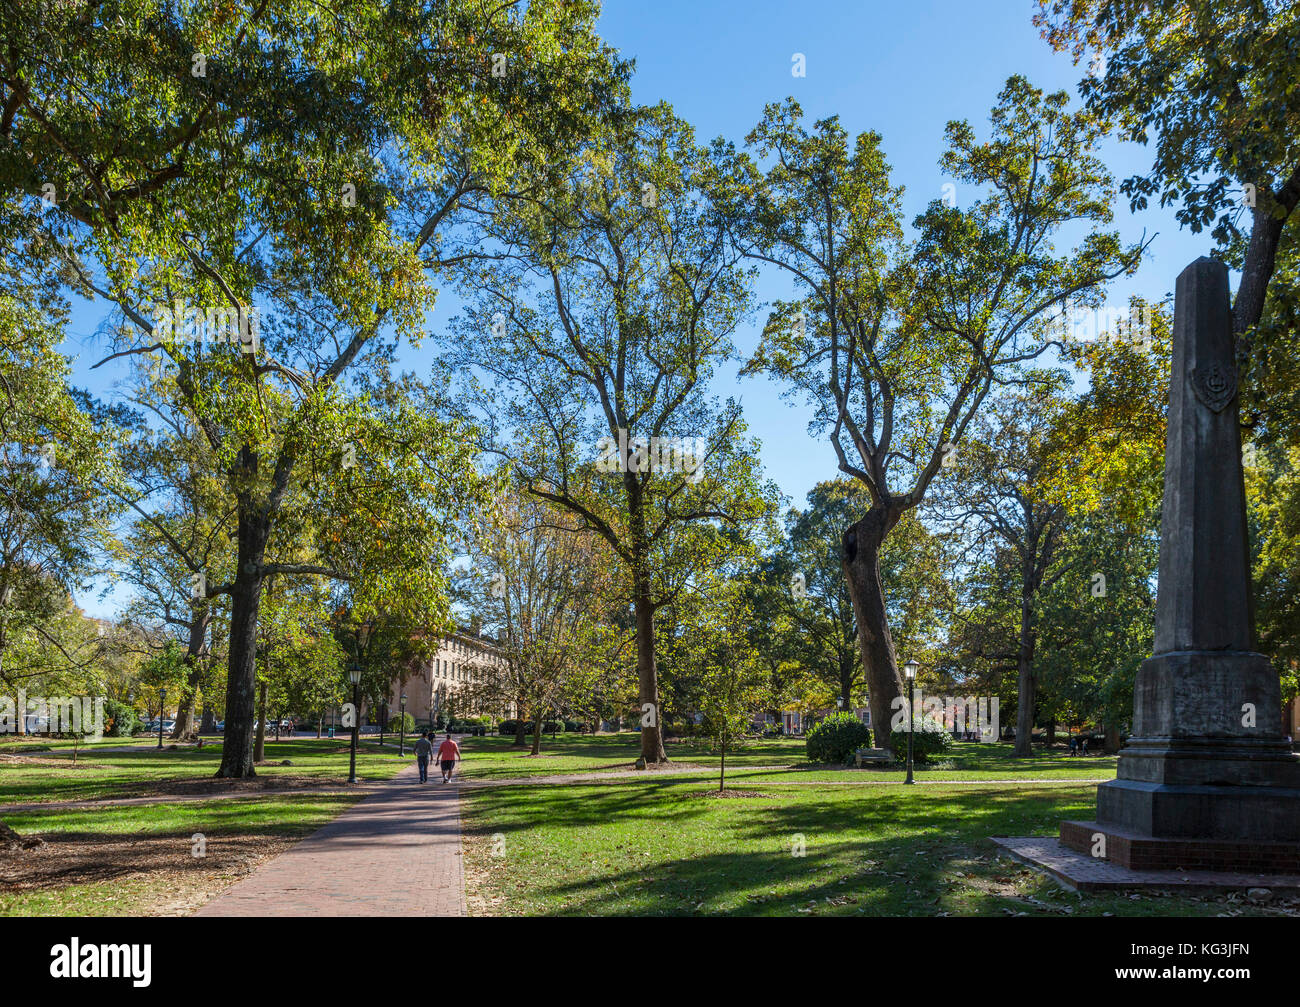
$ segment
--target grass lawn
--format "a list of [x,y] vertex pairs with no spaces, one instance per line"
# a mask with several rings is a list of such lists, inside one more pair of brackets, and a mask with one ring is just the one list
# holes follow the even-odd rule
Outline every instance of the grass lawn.
[[1071,894],[1022,866],[996,858],[989,835],[1052,834],[1063,817],[1086,817],[1096,809],[1092,785],[1001,783],[973,786],[791,787],[720,799],[699,782],[662,778],[583,786],[536,785],[462,790],[470,912],[506,915],[1123,915],[1144,916],[1278,913],[1218,897],[1090,895]]
[[[6,823],[23,834],[39,834],[46,843],[37,849],[0,852],[0,916],[181,915],[191,911],[256,867],[351,807],[362,795],[328,795],[271,796],[86,809],[55,809],[6,814]],[[202,856],[196,856],[195,834],[203,835]]]
[[[638,733],[626,733],[592,736],[559,734],[554,741],[544,735],[540,756],[534,757],[512,745],[514,739],[494,736],[464,739],[461,743],[465,761],[458,771],[465,779],[485,781],[542,775],[631,769],[640,752]],[[1012,745],[959,742],[940,765],[915,767],[918,780],[1076,779],[1094,780],[1114,777],[1116,757],[1069,757],[1063,748],[1022,760],[1011,758]],[[849,783],[903,781],[906,771],[895,768],[854,770],[807,763],[803,739],[777,738],[751,741],[742,750],[727,754],[727,778],[757,784],[826,782]],[[670,759],[679,765],[707,767],[702,776],[717,772],[720,757],[705,744],[687,740],[666,745]]]
[[[121,746],[120,738],[116,746],[100,745],[81,752],[73,764],[71,748],[59,747],[30,757],[6,755],[19,749],[0,747],[0,805],[125,797],[182,792],[214,777],[222,756],[220,745],[159,750],[147,743],[133,745],[129,751],[104,750]],[[344,784],[348,769],[348,746],[345,739],[311,739],[266,742],[266,764],[258,767],[258,778],[268,784]],[[396,751],[363,743],[358,752],[358,776],[364,780],[387,779],[412,760],[398,758]],[[231,781],[232,785],[248,786],[245,781]],[[280,765],[287,758],[293,765]]]

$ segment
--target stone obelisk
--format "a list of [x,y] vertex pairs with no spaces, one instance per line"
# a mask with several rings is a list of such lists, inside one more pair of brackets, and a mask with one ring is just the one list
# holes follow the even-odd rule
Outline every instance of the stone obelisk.
[[1136,680],[1132,734],[1119,756],[1117,779],[1099,786],[1096,823],[1063,822],[1061,842],[1080,851],[1106,850],[1106,858],[1129,867],[1293,872],[1300,869],[1300,760],[1282,730],[1279,677],[1266,657],[1254,652],[1250,568],[1238,414],[1237,377],[1227,267],[1202,257],[1186,267],[1177,279],[1154,648],[1154,655],[1143,662]]

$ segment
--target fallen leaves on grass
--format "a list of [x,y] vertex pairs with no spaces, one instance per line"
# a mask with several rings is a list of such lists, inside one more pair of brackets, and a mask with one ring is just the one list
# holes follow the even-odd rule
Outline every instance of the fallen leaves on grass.
[[52,833],[36,851],[0,848],[0,881],[7,895],[56,890],[68,887],[146,877],[169,901],[125,906],[109,906],[107,911],[129,915],[180,915],[190,912],[266,860],[283,852],[298,839],[294,837],[240,834],[208,835],[205,857],[193,857],[190,834],[129,836],[99,833]]
[[720,791],[714,789],[695,793],[693,796],[718,799],[733,798],[746,798],[775,799],[780,795],[749,790],[737,790],[733,789]]

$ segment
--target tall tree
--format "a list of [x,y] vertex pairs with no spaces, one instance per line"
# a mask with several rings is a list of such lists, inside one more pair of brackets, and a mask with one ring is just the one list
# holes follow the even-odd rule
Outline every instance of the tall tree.
[[184,646],[188,671],[179,693],[173,738],[188,739],[197,735],[196,702],[201,684],[209,689],[212,651],[210,643],[222,599],[207,596],[207,579],[220,584],[232,578],[234,558],[231,533],[235,522],[235,504],[218,477],[219,467],[206,440],[186,409],[177,406],[163,375],[151,375],[148,368],[137,368],[135,387],[127,394],[134,411],[122,415],[130,440],[122,452],[121,477],[104,485],[128,509],[132,520],[126,542],[127,559],[123,576],[136,592],[127,614],[132,622],[146,626],[161,625]]
[[951,479],[935,497],[950,519],[973,526],[975,548],[984,543],[1011,551],[1018,566],[1019,614],[1016,648],[1017,698],[1016,757],[1029,757],[1036,710],[1035,653],[1040,590],[1065,574],[1069,568],[1055,563],[1066,520],[1066,507],[1051,494],[1053,469],[1072,469],[1050,436],[1066,406],[1063,374],[1043,374],[1041,379],[995,400],[987,413],[975,422]]
[[[434,293],[430,278],[462,260],[447,250],[448,237],[478,199],[502,193],[519,176],[526,187],[578,137],[625,77],[593,34],[594,5],[551,0],[483,8],[470,3],[367,2],[328,12],[300,0],[263,3],[247,15],[125,0],[111,19],[85,13],[64,20],[59,47],[29,40],[24,18],[0,66],[0,130],[8,140],[0,175],[34,196],[53,186],[58,210],[49,229],[84,291],[118,304],[127,322],[119,354],[158,353],[173,372],[180,400],[208,440],[237,506],[234,579],[208,588],[231,596],[225,742],[219,776],[252,775],[255,631],[263,585],[281,573],[355,577],[375,610],[445,606],[442,563],[447,533],[439,502],[466,498],[466,457],[454,425],[390,401],[385,414],[369,408],[370,374],[382,375],[397,341],[418,338]],[[315,518],[317,556],[284,562],[275,555],[279,531],[301,532]],[[192,321],[220,317],[209,339],[232,344],[206,352]],[[333,548],[340,524],[354,534],[349,567]],[[285,512],[290,499],[310,501],[303,513]],[[350,460],[369,477],[349,479]]]
[[635,611],[642,754],[649,763],[667,761],[661,730],[662,711],[655,645],[655,615],[693,576],[735,545],[719,526],[743,527],[757,521],[766,511],[757,463],[736,402],[718,403],[707,391],[714,369],[732,353],[730,339],[750,302],[746,278],[728,247],[721,221],[699,200],[699,176],[705,162],[689,127],[664,106],[630,109],[583,150],[571,175],[536,198],[511,206],[488,225],[493,247],[504,249],[501,262],[472,281],[473,305],[458,325],[447,363],[459,373],[485,379],[471,387],[491,436],[490,448],[508,460],[530,494],[568,511],[605,540],[629,582]]
[[[1015,381],[1020,369],[1044,351],[1046,320],[1068,303],[1095,301],[1105,281],[1137,266],[1141,248],[1123,248],[1117,235],[1096,230],[1111,221],[1112,182],[1095,152],[1105,125],[1092,113],[1070,111],[1066,93],[1045,95],[1018,76],[1009,79],[991,113],[991,136],[982,143],[967,122],[949,122],[942,166],[951,176],[986,195],[963,207],[935,201],[915,221],[915,241],[905,241],[899,199],[876,133],[864,133],[853,146],[835,117],[804,128],[798,103],[773,104],[747,140],[765,166],[721,141],[715,144],[714,198],[745,254],[789,272],[801,299],[776,304],[748,371],[772,373],[815,407],[811,430],[830,439],[840,470],[866,485],[872,506],[843,533],[843,565],[855,611],[874,724],[888,723],[893,701],[903,692],[880,573],[881,547],[904,513],[920,504],[995,384]],[[1084,240],[1070,253],[1058,256],[1050,239],[1064,227],[1081,231]]]

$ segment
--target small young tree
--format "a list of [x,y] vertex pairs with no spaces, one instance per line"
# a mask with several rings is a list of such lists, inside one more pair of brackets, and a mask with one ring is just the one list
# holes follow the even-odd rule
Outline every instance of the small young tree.
[[685,649],[689,660],[697,664],[700,684],[700,710],[705,730],[720,758],[718,791],[723,791],[725,786],[725,765],[727,754],[736,750],[755,711],[765,708],[769,700],[767,671],[752,643],[748,629],[753,619],[753,613],[741,582],[724,582],[706,595],[710,603],[697,610],[698,620],[690,630]]

